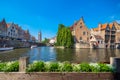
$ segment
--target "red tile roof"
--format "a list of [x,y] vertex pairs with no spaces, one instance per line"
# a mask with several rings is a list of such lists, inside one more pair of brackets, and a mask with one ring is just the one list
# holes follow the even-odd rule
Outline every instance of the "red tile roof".
[[[113,23],[109,23],[111,24],[102,24],[101,26],[101,30],[105,30],[107,26],[108,25],[111,29],[113,25]],[[98,31],[99,29],[99,27],[95,28],[93,28],[94,31]]]
[[9,28],[11,24],[12,23],[8,23],[7,26],[7,28]]

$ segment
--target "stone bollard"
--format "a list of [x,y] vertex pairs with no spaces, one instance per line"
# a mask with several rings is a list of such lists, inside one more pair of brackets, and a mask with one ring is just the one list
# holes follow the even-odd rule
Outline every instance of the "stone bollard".
[[26,72],[26,68],[29,62],[29,58],[27,57],[21,57],[19,60],[19,72]]
[[120,73],[120,58],[118,57],[110,57],[110,63],[113,67],[114,69],[115,67],[115,71],[118,73]]

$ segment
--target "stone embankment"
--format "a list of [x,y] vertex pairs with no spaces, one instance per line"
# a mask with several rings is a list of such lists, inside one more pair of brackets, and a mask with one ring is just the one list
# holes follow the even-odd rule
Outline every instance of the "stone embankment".
[[26,47],[30,47],[31,43],[23,41],[15,40],[0,40],[0,47],[10,47],[19,48]]

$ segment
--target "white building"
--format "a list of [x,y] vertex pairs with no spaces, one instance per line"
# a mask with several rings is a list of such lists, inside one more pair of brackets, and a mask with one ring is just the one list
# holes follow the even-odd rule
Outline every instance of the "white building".
[[54,45],[56,42],[56,37],[54,37],[50,39],[49,42],[50,45]]
[[11,24],[7,24],[7,36],[13,38],[18,38],[18,31],[15,26],[17,26],[13,23],[9,23]]

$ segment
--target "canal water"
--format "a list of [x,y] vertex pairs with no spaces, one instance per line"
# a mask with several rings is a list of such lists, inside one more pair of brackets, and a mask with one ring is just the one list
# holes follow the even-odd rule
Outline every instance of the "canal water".
[[9,51],[0,52],[0,60],[1,62],[12,61],[17,60],[21,57],[27,56],[29,57],[29,61],[32,62],[36,60],[49,61],[60,61],[58,62],[69,61],[74,63],[89,62],[109,62],[109,58],[112,57],[120,57],[120,50],[118,49],[60,49],[52,47],[39,47],[31,49],[29,48],[17,49]]

